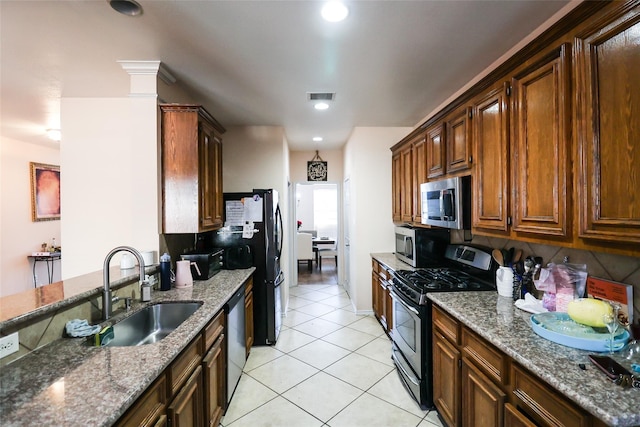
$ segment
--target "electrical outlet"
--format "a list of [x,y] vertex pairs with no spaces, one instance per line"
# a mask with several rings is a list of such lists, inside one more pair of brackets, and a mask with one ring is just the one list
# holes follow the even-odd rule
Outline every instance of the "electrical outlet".
[[0,359],[19,351],[19,338],[18,331],[14,333],[9,335],[5,337],[0,338]]

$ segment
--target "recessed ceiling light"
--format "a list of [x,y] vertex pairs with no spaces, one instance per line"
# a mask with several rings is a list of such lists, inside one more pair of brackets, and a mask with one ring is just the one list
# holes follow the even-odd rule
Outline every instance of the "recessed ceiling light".
[[315,142],[319,142],[323,141],[323,138],[318,136],[314,137],[313,136],[313,141]]
[[61,130],[59,129],[46,129],[47,137],[54,141],[59,142],[61,139]]
[[141,5],[134,0],[108,0],[111,7],[118,12],[125,15],[132,16],[137,16],[142,14],[143,12]]
[[315,104],[314,103],[314,108],[318,110],[325,110],[329,108],[329,104],[324,102],[319,102]]
[[322,17],[326,20],[330,22],[338,22],[343,20],[347,17],[349,12],[346,6],[342,2],[338,1],[331,1],[326,3],[323,7],[321,11]]

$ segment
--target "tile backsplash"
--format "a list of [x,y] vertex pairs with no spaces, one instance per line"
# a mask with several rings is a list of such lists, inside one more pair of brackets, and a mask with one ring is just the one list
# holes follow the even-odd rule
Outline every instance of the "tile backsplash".
[[469,243],[494,248],[514,248],[523,250],[523,256],[535,255],[543,258],[543,265],[550,263],[562,263],[566,256],[569,263],[578,264],[587,264],[588,275],[623,283],[633,285],[634,307],[634,323],[637,324],[640,319],[640,258],[554,246],[483,236],[473,236],[472,242],[464,242],[463,233],[458,231],[452,231],[451,240],[455,243]]

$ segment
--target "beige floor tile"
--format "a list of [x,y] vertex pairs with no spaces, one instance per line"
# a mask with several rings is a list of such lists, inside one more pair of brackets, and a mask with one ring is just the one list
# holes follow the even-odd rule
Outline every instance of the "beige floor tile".
[[332,296],[328,294],[320,291],[321,290],[314,290],[314,291],[303,294],[299,296],[299,298],[304,299],[306,299],[315,302],[319,302],[323,300],[331,297]]
[[[442,427],[434,410],[425,416],[401,385],[390,359],[390,340],[385,336],[379,323],[371,316],[356,315],[351,305],[340,308],[330,306],[341,302],[348,295],[340,285],[299,285],[289,289],[292,303],[283,322],[283,329],[275,346],[261,346],[253,347],[231,405],[221,423],[223,427],[265,426],[338,427],[401,426]],[[303,296],[309,294],[307,300]]]
[[382,379],[370,388],[367,392],[368,393],[409,412],[423,419],[428,412],[427,410],[422,410],[418,404],[413,400],[405,389],[397,373],[394,369]]
[[440,420],[437,415],[437,411],[433,410],[431,410],[424,419],[419,425],[419,427],[444,427],[444,425]]
[[323,423],[287,400],[281,397],[277,397],[259,408],[231,423],[228,427],[281,427],[285,426],[290,427],[321,427]]
[[297,285],[299,286],[290,287],[289,290],[289,294],[292,296],[299,296],[306,293],[314,291],[314,289],[309,285],[301,286]]
[[313,303],[313,301],[299,297],[295,296],[291,296],[289,299],[288,307],[291,309],[295,309],[303,306],[308,305]]
[[316,316],[321,316],[330,312],[336,310],[336,308],[328,305],[317,302],[301,307],[296,310],[309,315]]
[[393,362],[391,359],[391,340],[384,336],[381,337],[377,338],[365,345],[356,350],[356,354],[357,353],[375,360],[390,366],[394,366]]
[[297,325],[292,328],[296,330],[318,338],[319,338],[335,331],[342,328],[343,326],[337,324],[323,319],[315,318],[311,320]]
[[350,351],[330,343],[320,340],[316,340],[288,354],[295,358],[311,365],[319,369],[323,369],[351,353]]
[[315,337],[305,334],[294,329],[288,329],[283,331],[279,334],[278,339],[275,345],[276,349],[285,353],[287,353],[294,350],[315,340]]
[[329,342],[353,351],[370,342],[376,338],[375,336],[345,327],[323,337],[322,340]]
[[321,316],[319,316],[323,319],[331,321],[337,323],[341,325],[346,326],[362,318],[363,316],[356,315],[353,311],[343,308],[331,312]]
[[374,316],[366,316],[348,325],[349,328],[355,329],[361,332],[367,333],[371,335],[378,336],[385,335],[381,325],[375,318]]
[[321,300],[321,303],[332,306],[338,308],[346,307],[351,305],[351,301],[349,297],[345,295],[337,295],[331,296],[328,298]]
[[318,372],[317,369],[290,356],[285,355],[246,373],[262,384],[279,393],[282,393]]
[[284,355],[284,353],[278,350],[271,346],[252,346],[249,357],[246,362],[243,371],[247,372],[273,360]]
[[287,312],[287,316],[283,318],[283,325],[288,327],[292,327],[298,324],[314,319],[315,317],[305,313],[299,311],[294,309]]
[[326,368],[324,372],[363,390],[367,390],[395,368],[384,364],[352,352],[351,354],[343,358]]
[[235,391],[233,397],[221,423],[223,426],[227,426],[239,418],[278,396],[274,391],[261,384],[249,375],[242,375]]
[[327,421],[352,402],[361,395],[363,391],[322,372],[320,372],[281,395],[322,421]]
[[326,293],[332,295],[346,295],[346,291],[344,289],[341,285],[337,285],[333,286],[329,286],[318,291],[321,292]]
[[327,423],[331,427],[414,427],[420,423],[421,418],[414,415],[373,396],[365,393]]

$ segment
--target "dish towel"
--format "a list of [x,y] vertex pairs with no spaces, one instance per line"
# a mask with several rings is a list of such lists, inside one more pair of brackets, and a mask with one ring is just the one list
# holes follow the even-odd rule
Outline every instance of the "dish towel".
[[542,306],[542,301],[537,299],[529,293],[526,293],[524,299],[518,299],[514,304],[516,307],[527,312],[536,314],[538,313],[547,312],[548,310]]
[[85,337],[93,335],[100,331],[100,325],[95,325],[93,326],[89,325],[87,320],[74,319],[66,323],[65,329],[68,336],[73,337]]

